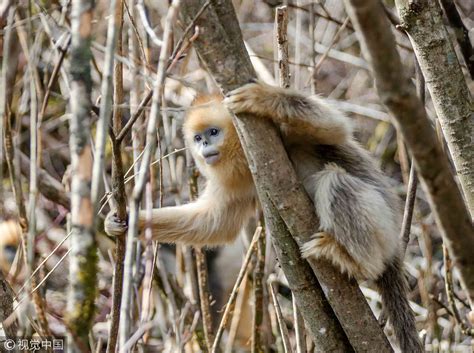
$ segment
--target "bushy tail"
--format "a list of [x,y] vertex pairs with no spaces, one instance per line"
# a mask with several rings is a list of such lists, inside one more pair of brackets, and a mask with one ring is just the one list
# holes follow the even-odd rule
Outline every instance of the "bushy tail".
[[422,345],[418,337],[416,328],[414,315],[409,305],[407,294],[408,290],[401,261],[397,256],[386,269],[380,278],[375,281],[382,298],[382,303],[388,315],[389,320],[393,327],[398,342],[403,353],[420,353],[424,352]]

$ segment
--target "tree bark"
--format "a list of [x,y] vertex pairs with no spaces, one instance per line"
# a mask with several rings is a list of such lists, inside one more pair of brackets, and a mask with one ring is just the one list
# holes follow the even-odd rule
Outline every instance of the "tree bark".
[[428,197],[429,202],[444,240],[450,251],[461,274],[461,279],[468,292],[472,308],[474,301],[474,257],[472,252],[474,248],[474,232],[470,216],[450,169],[449,162],[440,145],[426,114],[425,108],[416,95],[415,88],[403,68],[400,57],[395,46],[395,40],[381,3],[377,0],[345,0],[347,11],[358,34],[363,52],[370,64],[379,96],[382,101],[394,116],[397,127],[401,132],[411,152],[421,180],[421,184]]
[[464,24],[453,0],[441,0],[441,4],[448,19],[449,23],[452,28],[459,46],[471,78],[474,79],[474,53],[472,45],[470,41],[469,35],[469,31]]
[[474,115],[472,99],[452,43],[441,17],[442,11],[438,1],[420,0],[411,3],[407,0],[396,0],[396,5],[400,16],[401,26],[408,34],[426,82],[445,138],[451,155],[472,217],[474,210],[474,150],[472,141],[474,134]]
[[91,70],[91,52],[90,48],[93,11],[94,0],[76,0],[72,2],[71,23],[71,30],[72,34],[70,72],[72,80],[71,85],[71,105],[70,140],[72,175],[71,188],[71,244],[70,267],[70,287],[68,307],[67,327],[71,337],[68,341],[71,352],[80,352],[88,348],[88,335],[93,323],[95,308],[97,268],[97,249],[94,228],[94,214],[91,200],[92,154],[89,136],[90,132],[91,92],[92,87]]
[[[326,261],[311,261],[312,268],[321,284],[319,286],[307,263],[300,258],[298,245],[291,236],[292,234],[300,245],[318,229],[318,220],[315,214],[313,205],[296,176],[274,125],[266,121],[244,114],[238,116],[234,121],[253,175],[266,220],[266,225],[270,229],[279,260],[289,282],[306,323],[319,350],[346,352],[353,350],[360,352],[373,351],[390,352],[391,348],[355,281],[350,281]],[[194,22],[200,29],[200,36],[193,42],[202,61],[225,93],[249,82],[256,77],[243,43],[236,16],[230,0],[211,0],[210,5],[199,18],[193,17],[206,2],[202,0],[185,0],[182,9],[186,25]],[[337,316],[340,323],[335,318],[323,295],[323,291]],[[350,346],[346,340],[341,324],[350,342]]]

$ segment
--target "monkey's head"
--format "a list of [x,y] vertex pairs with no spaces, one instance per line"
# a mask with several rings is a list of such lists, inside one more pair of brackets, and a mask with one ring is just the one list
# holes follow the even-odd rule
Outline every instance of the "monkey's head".
[[232,123],[232,119],[228,111],[222,103],[222,97],[215,95],[210,96],[202,96],[195,99],[191,107],[188,111],[183,127],[184,136],[198,167],[204,172],[223,167],[227,168],[240,160],[243,156],[241,145],[234,127]]
[[19,247],[21,234],[21,229],[17,222],[12,220],[0,222],[0,270],[3,271],[4,275],[8,274],[11,266],[15,258],[18,247]]

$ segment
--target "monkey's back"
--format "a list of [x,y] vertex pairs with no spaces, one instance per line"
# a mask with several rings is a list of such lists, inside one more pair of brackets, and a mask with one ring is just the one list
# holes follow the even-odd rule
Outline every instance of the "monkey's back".
[[287,151],[299,178],[303,183],[310,196],[314,191],[312,187],[314,175],[323,170],[327,164],[334,164],[367,183],[374,186],[382,193],[384,198],[398,210],[399,206],[398,201],[390,190],[390,185],[387,178],[375,164],[368,151],[359,146],[357,142],[353,141],[349,141],[343,144],[333,145],[316,144],[308,145],[302,145],[294,144],[286,147]]

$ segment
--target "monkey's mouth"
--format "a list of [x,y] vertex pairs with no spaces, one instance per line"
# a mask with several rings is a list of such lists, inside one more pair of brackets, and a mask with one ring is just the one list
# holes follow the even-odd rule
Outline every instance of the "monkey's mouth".
[[206,164],[212,165],[216,163],[217,163],[220,158],[220,153],[216,151],[217,152],[213,152],[206,154],[203,155],[203,156],[205,160]]

